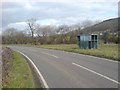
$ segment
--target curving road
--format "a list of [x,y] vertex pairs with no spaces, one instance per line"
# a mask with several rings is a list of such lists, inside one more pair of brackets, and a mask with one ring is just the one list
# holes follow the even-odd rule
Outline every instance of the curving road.
[[23,53],[31,59],[41,73],[49,88],[118,88],[118,84],[119,86],[120,84],[118,81],[118,63],[119,62],[110,60],[84,55],[67,52],[56,50],[52,50],[39,48],[31,47],[13,46],[9,46],[11,49],[19,51]]

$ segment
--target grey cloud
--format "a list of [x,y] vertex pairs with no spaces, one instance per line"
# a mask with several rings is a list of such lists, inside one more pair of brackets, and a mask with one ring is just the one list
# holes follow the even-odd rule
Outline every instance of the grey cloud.
[[[3,27],[6,26],[11,23],[22,22],[23,22],[30,18],[36,18],[40,20],[48,19],[48,20],[52,18],[53,19],[58,20],[59,18],[59,21],[64,22],[68,22],[72,21],[75,22],[79,21],[76,19],[82,19],[83,17],[85,18],[89,18],[96,19],[100,17],[103,17],[99,19],[101,19],[106,17],[110,17],[115,16],[115,14],[113,15],[116,11],[113,9],[112,11],[114,12],[108,12],[106,8],[106,10],[103,9],[107,7],[103,6],[105,5],[109,6],[109,9],[114,7],[117,3],[110,4],[110,6],[107,2],[107,4],[95,3],[90,4],[88,3],[83,3],[71,4],[73,3],[68,4],[53,2],[55,3],[49,2],[33,2],[35,3],[30,2],[31,6],[31,8],[30,9],[25,8],[25,3],[9,2],[4,2],[3,4],[2,21],[2,25]],[[72,19],[65,19],[68,17],[75,17]],[[109,14],[106,14],[107,12]],[[73,20],[74,19],[75,19],[77,20]],[[106,13],[104,13],[105,11]]]
[[3,2],[2,5],[3,10],[4,9],[17,8],[19,7],[20,9],[23,5],[22,4],[15,2]]

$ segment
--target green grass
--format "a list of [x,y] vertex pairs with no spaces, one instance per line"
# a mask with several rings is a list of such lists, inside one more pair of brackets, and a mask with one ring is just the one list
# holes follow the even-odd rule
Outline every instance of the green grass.
[[[49,45],[36,45],[26,44],[24,45],[25,44],[19,46],[28,46],[32,47],[45,48],[51,49],[60,50],[71,52],[83,54],[88,55],[99,57],[110,59],[120,61],[120,57],[117,55],[119,54],[118,51],[118,44],[99,44],[99,45],[98,49],[80,49],[77,44],[63,44]],[[15,46],[15,44],[12,45]],[[120,44],[119,47],[120,49]]]
[[10,64],[10,68],[8,73],[9,73],[6,81],[7,81],[4,85],[3,87],[6,88],[35,88],[35,84],[33,78],[32,73],[28,64],[21,54],[17,53],[18,52],[13,52],[13,56],[11,61]]
[[40,45],[36,47],[38,47],[51,49],[62,50],[70,52],[73,52],[82,54],[95,56],[105,58],[116,60],[120,60],[120,58],[118,58],[118,45],[112,44],[103,45],[105,44],[99,45],[99,48],[97,49],[81,49],[77,46],[79,45],[73,44],[62,44],[60,45]]

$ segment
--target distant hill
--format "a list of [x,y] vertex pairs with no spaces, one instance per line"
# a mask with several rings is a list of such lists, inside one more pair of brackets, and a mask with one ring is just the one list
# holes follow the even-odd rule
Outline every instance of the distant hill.
[[117,18],[106,20],[104,21],[89,27],[83,29],[79,32],[86,33],[102,33],[107,32],[114,33],[118,33],[118,20],[120,20],[120,16],[119,18]]

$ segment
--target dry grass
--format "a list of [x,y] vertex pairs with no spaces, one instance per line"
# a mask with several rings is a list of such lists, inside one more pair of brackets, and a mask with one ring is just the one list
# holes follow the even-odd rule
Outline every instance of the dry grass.
[[72,52],[83,54],[95,56],[105,58],[116,60],[120,60],[120,58],[118,56],[118,45],[116,44],[109,44],[103,45],[105,44],[99,45],[99,48],[97,49],[81,49],[75,44],[62,44],[58,45],[40,45],[36,47],[45,48],[51,49],[62,50]]

